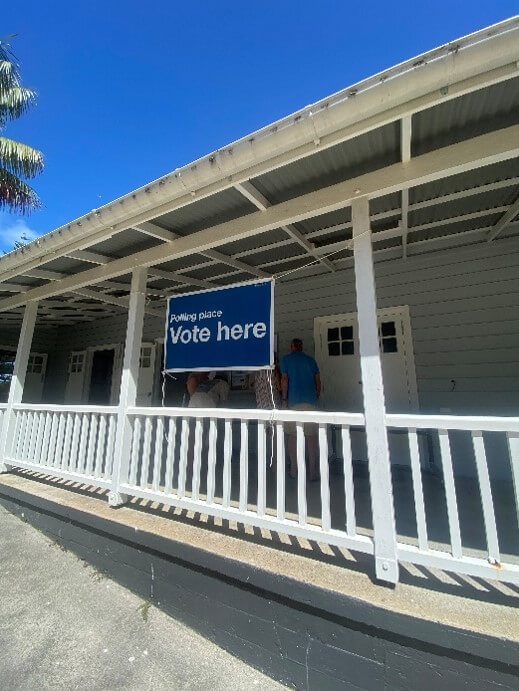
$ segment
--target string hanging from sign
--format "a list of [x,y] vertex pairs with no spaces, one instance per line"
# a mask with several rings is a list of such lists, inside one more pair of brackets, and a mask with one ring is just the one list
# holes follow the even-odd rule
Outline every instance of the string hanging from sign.
[[268,371],[268,375],[270,387],[271,399],[272,406],[270,416],[268,422],[272,432],[271,437],[271,457],[269,467],[272,468],[274,456],[274,441],[275,437],[274,418],[274,414],[277,409],[275,401],[274,393],[273,388],[273,380],[275,372],[275,368]]

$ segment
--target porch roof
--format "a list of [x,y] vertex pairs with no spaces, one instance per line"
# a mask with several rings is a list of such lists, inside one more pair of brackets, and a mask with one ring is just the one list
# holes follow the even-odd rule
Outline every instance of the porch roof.
[[505,240],[519,229],[519,16],[508,20],[414,58],[348,88],[175,171],[0,258],[0,307],[2,323],[19,323],[23,307],[29,300],[40,299],[39,322],[50,326],[94,319],[126,310],[131,268],[140,265],[149,266],[148,312],[162,318],[163,298],[169,294],[265,276],[290,277],[287,273],[313,263],[306,271],[334,271],[351,261],[351,200],[359,195],[369,197],[375,258],[388,260],[461,245]]

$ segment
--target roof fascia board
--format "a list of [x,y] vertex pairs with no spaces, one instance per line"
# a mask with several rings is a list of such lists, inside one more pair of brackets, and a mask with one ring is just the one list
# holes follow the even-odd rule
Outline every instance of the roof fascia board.
[[246,180],[405,116],[466,93],[519,75],[519,16],[432,51],[338,93],[176,171],[38,239],[21,249],[0,258],[1,275],[37,257],[46,262],[49,253],[58,253],[80,236],[84,247],[99,241],[104,229],[107,237],[136,223],[146,221]]
[[139,266],[150,266],[214,248],[224,244],[349,206],[353,199],[364,196],[370,199],[389,194],[405,187],[431,182],[441,177],[451,175],[519,156],[519,125],[511,127],[474,138],[413,158],[407,163],[400,162],[350,180],[327,187],[270,207],[264,211],[260,211],[197,232],[162,245],[156,246],[63,279],[30,290],[20,296],[13,296],[0,301],[0,311],[12,309],[32,300],[37,300],[66,292],[125,274]]

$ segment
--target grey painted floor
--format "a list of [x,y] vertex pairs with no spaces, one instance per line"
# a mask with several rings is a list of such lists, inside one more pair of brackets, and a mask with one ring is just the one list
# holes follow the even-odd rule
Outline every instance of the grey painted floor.
[[139,598],[100,574],[70,553],[65,552],[33,528],[0,507],[0,685],[3,691],[42,689],[144,690],[181,689],[279,689],[283,687],[236,659],[183,625],[154,608],[145,611]]

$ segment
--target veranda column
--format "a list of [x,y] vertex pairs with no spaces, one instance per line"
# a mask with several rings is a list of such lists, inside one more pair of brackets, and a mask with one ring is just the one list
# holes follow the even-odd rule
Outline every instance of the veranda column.
[[353,201],[352,206],[353,241],[361,371],[369,469],[374,536],[376,574],[377,578],[395,583],[398,581],[398,564],[396,554],[396,537],[392,487],[387,432],[385,424],[385,400],[379,344],[371,230],[369,216],[369,202],[367,198],[360,198]]
[[112,479],[112,486],[108,500],[110,506],[115,507],[125,503],[128,496],[120,493],[120,484],[127,480],[128,466],[131,448],[132,425],[126,413],[128,407],[134,406],[136,402],[139,367],[139,362],[143,328],[146,292],[147,269],[142,266],[133,270],[132,276],[125,347],[123,363],[117,421]]
[[29,357],[32,343],[38,308],[38,301],[28,302],[25,308],[14,365],[6,408],[1,428],[0,449],[0,472],[8,472],[12,466],[6,465],[5,458],[11,447],[13,430],[13,405],[20,403],[22,399]]

